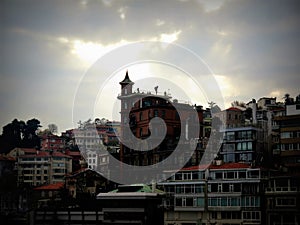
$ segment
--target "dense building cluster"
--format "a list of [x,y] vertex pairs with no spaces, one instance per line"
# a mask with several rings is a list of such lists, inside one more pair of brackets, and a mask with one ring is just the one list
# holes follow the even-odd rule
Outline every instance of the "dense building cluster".
[[[257,100],[253,99],[247,103],[235,101],[231,107],[222,111],[213,103],[206,109],[199,105],[193,105],[173,99],[168,92],[159,93],[156,86],[154,92],[135,90],[127,72],[124,79],[120,82],[121,92],[118,97],[121,105],[121,122],[96,119],[80,122],[78,127],[64,132],[59,136],[51,132],[37,132],[38,120],[32,120],[27,123],[16,120],[5,127],[1,140],[7,140],[7,144],[2,145],[0,160],[0,180],[1,216],[10,222],[19,217],[18,223],[30,224],[26,216],[31,215],[35,224],[42,224],[47,219],[41,210],[56,211],[51,216],[58,216],[56,210],[61,210],[61,221],[71,224],[70,220],[85,224],[85,213],[95,210],[95,214],[88,214],[100,224],[163,224],[167,225],[230,224],[247,224],[290,225],[300,223],[300,95],[294,99],[286,94],[284,102],[277,102],[275,97],[263,97]],[[174,165],[184,163],[180,170],[166,170],[163,175],[167,178],[149,186],[145,184],[120,185],[108,179],[112,169],[126,177],[135,176],[126,172],[122,166],[114,168],[110,167],[111,157],[129,165],[142,167],[164,161],[171,155],[178,145],[183,145],[183,152],[174,158]],[[164,127],[150,126],[153,118],[160,118],[165,121]],[[209,143],[210,138],[218,131],[223,138],[216,138],[217,143]],[[136,139],[144,140],[133,145],[146,151],[138,151],[129,145]],[[185,154],[185,148],[194,147],[192,156]],[[152,142],[162,138],[161,144],[152,147]],[[215,150],[215,154],[208,154],[208,148]],[[22,132],[27,135],[25,139],[19,138]],[[19,130],[18,135],[8,136]],[[80,216],[72,218],[80,210]],[[34,143],[29,140],[34,136]],[[197,136],[192,135],[197,130]],[[26,125],[28,131],[23,130]],[[119,140],[126,140],[125,144]]]

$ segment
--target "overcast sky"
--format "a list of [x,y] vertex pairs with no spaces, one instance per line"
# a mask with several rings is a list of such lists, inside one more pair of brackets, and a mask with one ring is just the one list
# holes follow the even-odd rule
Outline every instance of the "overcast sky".
[[[261,97],[276,97],[280,102],[285,92],[295,96],[300,93],[300,81],[299,77],[300,65],[299,55],[300,37],[300,1],[280,0],[265,1],[257,0],[175,0],[153,1],[140,0],[58,1],[27,1],[1,0],[0,5],[1,22],[0,33],[0,74],[1,78],[0,95],[1,110],[0,123],[1,127],[15,119],[27,120],[34,117],[40,120],[45,129],[50,122],[57,124],[60,132],[73,127],[73,103],[81,82],[97,60],[114,49],[141,41],[161,41],[182,46],[200,57],[211,70],[222,92],[225,108],[234,100],[247,102],[254,98],[258,100]],[[112,119],[109,107],[103,107],[107,105],[118,104],[116,99],[120,88],[118,82],[124,78],[126,69],[129,69],[130,78],[142,89],[159,85],[159,91],[169,91],[174,98],[185,98],[193,103],[207,106],[207,100],[222,101],[206,95],[206,98],[197,98],[200,94],[187,79],[183,79],[184,75],[180,70],[170,66],[145,63],[120,68],[107,82],[107,87],[101,87],[102,94],[97,93],[98,99],[103,110],[95,111],[94,116]],[[143,83],[142,80],[153,74],[161,75],[163,79],[171,79],[175,85],[163,81],[150,79]],[[82,102],[82,115],[76,115],[84,121],[88,115],[84,113],[85,106]],[[187,91],[186,95],[178,94],[176,84]],[[95,94],[86,90],[86,97]]]

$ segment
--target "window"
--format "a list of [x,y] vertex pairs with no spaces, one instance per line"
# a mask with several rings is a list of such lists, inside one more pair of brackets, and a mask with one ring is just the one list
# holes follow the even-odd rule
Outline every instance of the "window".
[[259,207],[260,205],[260,197],[258,196],[244,196],[242,199],[242,206],[247,207]]
[[259,178],[259,171],[257,170],[252,170],[254,171],[249,171],[248,173],[248,177],[251,178]]
[[140,121],[144,120],[143,119],[143,112],[140,112],[140,116],[139,114],[140,118]]
[[177,111],[175,113],[175,120],[180,120],[180,117]]
[[228,220],[237,219],[241,219],[241,213],[239,212],[227,212],[223,211],[222,213],[221,211],[221,218],[224,219]]
[[195,187],[195,193],[204,193],[204,186],[202,185],[196,184]]
[[162,110],[162,118],[165,119],[166,111],[164,110]]
[[236,177],[234,175],[236,174],[233,172],[228,172],[223,174],[227,176],[225,176],[223,177],[229,179],[233,179]]
[[190,185],[185,185],[184,189],[185,187],[185,193],[190,194],[190,193],[194,193],[194,188]]
[[208,205],[211,206],[217,206],[218,204],[217,198],[209,198],[208,201]]
[[186,198],[182,198],[182,206],[184,206],[185,208],[186,204]]
[[221,172],[216,172],[215,174],[215,178],[218,179],[222,179],[223,177],[223,173]]
[[247,162],[252,161],[252,154],[250,153],[242,153],[244,154],[239,154],[239,160],[242,161],[246,161]]
[[190,198],[186,198],[186,206],[189,207],[193,206],[193,198],[189,197]]
[[295,198],[291,198],[285,197],[283,198],[277,198],[276,201],[276,205],[279,206],[296,206],[296,200]]
[[180,193],[184,193],[184,189],[183,186],[176,186],[175,191],[175,193],[180,194]]
[[182,204],[182,199],[180,198],[176,198],[175,201],[175,206],[180,206],[181,208]]
[[176,173],[175,176],[175,180],[182,180],[182,174],[180,173]]
[[233,132],[227,132],[226,135],[226,140],[228,141],[235,140],[235,133]]
[[183,173],[183,180],[191,180],[191,174],[189,173]]
[[235,144],[229,144],[227,143],[223,145],[223,152],[234,152],[235,150]]
[[197,201],[196,199],[197,205],[199,207],[204,207],[205,202],[204,199],[205,198],[197,197]]
[[288,138],[292,138],[293,137],[293,133],[291,132],[283,132],[280,134],[282,139]]
[[237,174],[239,174],[239,178],[246,178],[246,172],[245,171],[241,171]]
[[229,153],[231,154],[224,154],[224,162],[234,162],[235,160],[235,154],[233,153]]
[[192,172],[192,180],[198,180],[199,178],[199,173],[197,172]]
[[218,192],[222,192],[222,184],[218,184]]
[[258,211],[244,211],[243,214],[243,219],[246,220],[260,220],[260,212]]
[[158,117],[158,110],[154,110],[154,117]]
[[140,131],[140,137],[144,136],[143,135],[143,129],[141,127],[139,133]]
[[240,206],[240,199],[236,197],[231,197],[233,198],[228,198],[228,206]]

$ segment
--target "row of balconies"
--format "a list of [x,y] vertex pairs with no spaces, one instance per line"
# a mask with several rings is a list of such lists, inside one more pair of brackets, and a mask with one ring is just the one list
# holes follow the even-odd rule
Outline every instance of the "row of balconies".
[[266,189],[266,193],[272,193],[276,192],[276,193],[280,192],[278,193],[289,192],[296,192],[298,191],[298,187],[267,187]]

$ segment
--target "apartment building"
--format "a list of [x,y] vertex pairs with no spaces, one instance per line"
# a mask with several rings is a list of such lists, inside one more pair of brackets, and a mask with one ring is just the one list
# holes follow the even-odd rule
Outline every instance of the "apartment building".
[[254,162],[260,163],[263,159],[265,146],[266,144],[264,135],[264,131],[263,129],[251,126],[245,127],[228,128],[224,130],[224,136],[223,143],[220,150],[219,154],[224,161],[225,162],[245,162],[250,163]]
[[46,135],[41,136],[41,150],[51,150],[55,151],[64,150],[65,146],[65,139],[56,135],[50,134]]
[[275,116],[273,119],[273,155],[277,168],[281,168],[287,171],[292,174],[298,174],[300,171],[300,102],[296,104],[286,105],[285,115]]
[[38,186],[44,184],[50,184],[59,182],[63,182],[66,174],[72,172],[72,157],[69,156],[57,151],[38,151],[36,150],[35,154],[26,155],[22,155],[17,158],[16,166],[17,174],[17,181],[19,185],[25,184],[31,186]]
[[175,174],[166,181],[158,184],[161,187],[163,187],[168,197],[165,203],[166,210],[164,217],[166,225],[174,225],[223,224],[263,224],[262,205],[261,203],[263,191],[261,183],[261,178],[263,174],[262,168],[252,167],[247,164],[241,163],[227,163],[223,164],[219,160],[215,164],[209,165],[203,165],[185,168]]
[[294,225],[300,223],[300,178],[299,174],[292,176],[281,172],[272,174],[267,180],[265,187],[265,225]]

